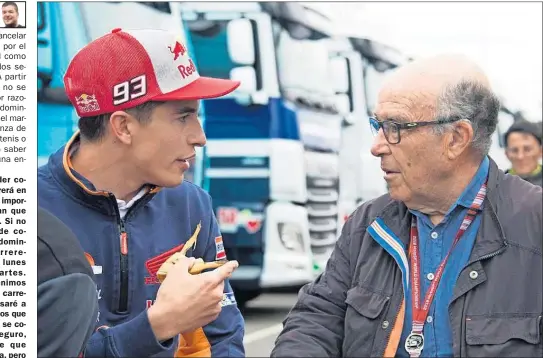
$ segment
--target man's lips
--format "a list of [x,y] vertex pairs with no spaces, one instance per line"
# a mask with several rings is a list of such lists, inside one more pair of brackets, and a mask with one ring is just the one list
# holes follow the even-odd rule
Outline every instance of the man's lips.
[[396,174],[400,172],[393,170],[386,168],[382,168],[381,166],[382,171],[386,173],[387,174]]
[[187,162],[192,160],[195,159],[196,155],[195,153],[193,154],[192,155],[188,157],[182,158],[177,159],[177,160],[182,161],[187,161]]

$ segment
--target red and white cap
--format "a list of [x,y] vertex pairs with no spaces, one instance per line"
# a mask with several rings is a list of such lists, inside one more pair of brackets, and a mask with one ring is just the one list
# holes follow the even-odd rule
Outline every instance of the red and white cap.
[[86,117],[99,115],[129,108],[151,101],[197,100],[221,97],[233,91],[241,84],[235,81],[200,76],[193,61],[189,55],[186,47],[175,33],[161,30],[127,30],[115,29],[111,32],[89,43],[76,54],[69,65],[64,77],[65,91],[80,117]]

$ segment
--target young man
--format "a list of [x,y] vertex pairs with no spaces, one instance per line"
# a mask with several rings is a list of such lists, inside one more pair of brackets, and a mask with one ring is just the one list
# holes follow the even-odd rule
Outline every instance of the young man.
[[[142,357],[161,356],[243,356],[244,322],[227,279],[237,266],[237,262],[230,262],[213,271],[195,275],[187,273],[196,257],[207,262],[222,259],[225,255],[221,237],[208,193],[189,182],[183,181],[183,176],[195,154],[195,146],[204,146],[206,139],[197,116],[200,99],[217,97],[230,93],[239,86],[239,82],[200,77],[184,45],[173,33],[154,30],[124,31],[116,28],[110,33],[90,43],[78,52],[67,69],[64,79],[66,92],[80,117],[79,132],[38,171],[39,203],[62,220],[78,236],[96,277],[100,313],[96,324],[97,328],[86,347],[86,354],[90,356]],[[159,284],[156,274],[162,263],[181,248],[192,235],[197,235],[197,242],[186,254],[193,259],[184,258],[174,266],[163,283]]]
[[543,186],[543,176],[542,167],[540,161],[543,155],[542,138],[541,127],[534,123],[526,121],[521,121],[512,125],[504,136],[506,147],[506,154],[513,167],[507,171],[507,173],[519,176],[525,180],[535,185]]

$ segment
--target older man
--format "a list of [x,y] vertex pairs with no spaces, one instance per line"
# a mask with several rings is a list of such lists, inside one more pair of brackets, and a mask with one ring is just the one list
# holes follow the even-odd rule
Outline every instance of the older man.
[[301,290],[298,301],[284,322],[284,329],[277,339],[272,357],[314,357],[501,356],[541,357],[542,349],[542,199],[542,189],[514,176],[506,176],[487,155],[491,136],[496,127],[499,103],[482,71],[465,57],[450,55],[413,62],[398,71],[381,90],[375,115],[370,121],[377,135],[371,152],[380,159],[390,193],[363,204],[350,217],[323,274]]

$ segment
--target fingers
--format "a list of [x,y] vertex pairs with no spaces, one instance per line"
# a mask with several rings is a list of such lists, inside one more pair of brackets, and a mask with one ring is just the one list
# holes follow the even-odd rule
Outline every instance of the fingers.
[[223,265],[217,268],[210,272],[203,273],[202,275],[204,275],[209,279],[210,283],[214,285],[220,285],[223,281],[231,276],[233,272],[239,265],[237,261],[233,260],[234,261],[229,261]]
[[198,274],[205,270],[210,269],[214,269],[219,267],[225,264],[225,262],[216,261],[212,262],[205,262],[201,259],[197,259],[195,263],[191,268],[189,272],[192,274]]
[[163,264],[162,264],[157,273],[157,277],[159,282],[163,282],[170,273],[174,271],[180,271],[179,274],[183,275],[183,273],[189,271],[190,267],[191,269],[197,260],[193,258],[188,258],[184,256],[179,253],[175,253]]
[[179,255],[179,257],[175,263],[170,269],[170,271],[174,272],[178,272],[183,275],[187,275],[191,267],[195,264],[196,260],[195,258],[191,257],[186,257],[182,255]]

